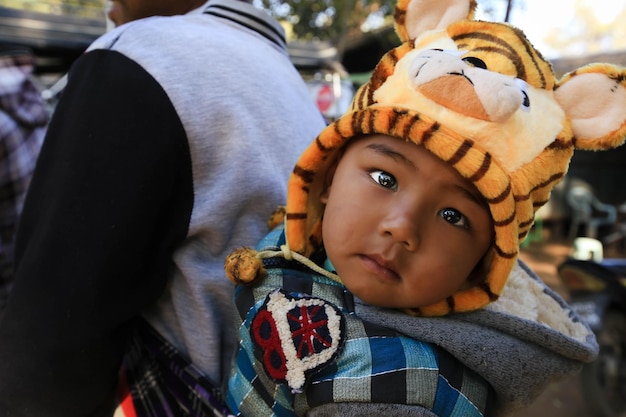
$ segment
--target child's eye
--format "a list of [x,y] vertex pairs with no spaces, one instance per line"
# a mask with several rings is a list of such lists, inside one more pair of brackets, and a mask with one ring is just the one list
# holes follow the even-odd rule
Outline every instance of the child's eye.
[[370,177],[377,183],[386,188],[393,190],[397,190],[397,182],[394,176],[384,171],[376,170],[369,173]]
[[451,208],[443,208],[438,214],[446,221],[450,223],[455,226],[466,228],[470,225],[466,217],[462,213],[455,209]]

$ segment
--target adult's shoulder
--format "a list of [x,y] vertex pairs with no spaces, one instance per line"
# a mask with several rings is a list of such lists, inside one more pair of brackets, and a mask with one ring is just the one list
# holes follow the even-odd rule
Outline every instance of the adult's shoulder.
[[205,30],[203,22],[200,15],[181,15],[177,16],[154,16],[130,22],[117,27],[104,34],[94,41],[87,50],[87,52],[98,49],[102,49],[115,50],[123,53],[127,53],[136,50],[140,50],[147,45],[161,45],[173,42],[179,42],[178,40],[185,36],[191,36],[199,31]]

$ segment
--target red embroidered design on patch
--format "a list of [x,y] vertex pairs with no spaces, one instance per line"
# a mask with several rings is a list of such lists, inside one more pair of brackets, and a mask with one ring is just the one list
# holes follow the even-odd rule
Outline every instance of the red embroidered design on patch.
[[290,326],[294,343],[297,347],[298,358],[302,359],[332,345],[332,339],[328,330],[328,318],[322,306],[301,306],[292,310],[287,315]]
[[252,319],[250,333],[256,348],[257,359],[261,361],[268,375],[278,383],[287,383],[293,392],[301,392],[308,376],[333,362],[343,343],[345,328],[345,319],[338,308],[322,299],[305,295],[295,296],[276,290],[268,296],[264,304]]
[[252,323],[253,340],[260,346],[263,352],[263,363],[268,374],[274,379],[284,379],[287,373],[286,362],[281,346],[280,338],[274,321],[271,314],[266,310],[260,310],[255,317]]

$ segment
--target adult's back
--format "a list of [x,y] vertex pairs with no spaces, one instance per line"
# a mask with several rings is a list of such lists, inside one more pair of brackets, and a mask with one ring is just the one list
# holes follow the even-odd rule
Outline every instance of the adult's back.
[[[220,327],[225,318],[214,310],[217,302],[224,309],[230,309],[232,287],[223,281],[223,261],[230,248],[250,244],[250,239],[267,233],[267,218],[277,205],[285,202],[286,183],[280,182],[288,177],[299,154],[306,147],[305,138],[312,139],[323,127],[323,121],[298,73],[290,62],[279,36],[274,31],[241,33],[241,28],[229,20],[229,11],[217,6],[231,2],[213,2],[206,14],[171,18],[151,18],[130,26],[121,37],[117,37],[112,49],[132,57],[154,77],[165,90],[180,117],[189,140],[194,182],[194,203],[185,250],[180,250],[175,261],[183,271],[181,279],[174,280],[173,299],[164,298],[162,306],[148,316],[152,324],[170,340],[186,339],[194,362],[206,370],[210,369],[224,340],[208,340],[193,327],[184,330],[184,324],[175,322],[188,315],[197,316],[201,310],[204,319]],[[160,44],[159,51],[145,48],[145,39],[152,39]],[[214,277],[218,280],[198,292],[193,286],[206,286],[208,279]],[[168,314],[165,326],[160,317],[163,307]],[[217,380],[221,375],[211,369],[210,376]],[[257,42],[257,36],[266,36],[270,41]],[[212,21],[211,26],[202,30],[208,17]],[[166,21],[167,26],[154,24],[153,20]],[[184,43],[166,41],[173,36]]]
[[120,362],[136,315],[142,315],[218,386],[226,372],[235,344],[232,328],[231,286],[223,276],[223,257],[234,247],[254,244],[266,231],[267,214],[284,201],[286,179],[298,155],[325,124],[287,54],[280,26],[245,1],[215,0],[203,14],[150,18],[123,25],[103,36],[75,64],[52,120],[27,201],[17,245],[18,269],[14,291],[0,328],[0,416],[94,415],[109,406]]

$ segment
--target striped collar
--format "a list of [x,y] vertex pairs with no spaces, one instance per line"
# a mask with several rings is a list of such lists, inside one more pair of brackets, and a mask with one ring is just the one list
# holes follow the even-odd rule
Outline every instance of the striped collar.
[[260,34],[281,48],[286,50],[286,40],[284,30],[281,25],[264,10],[260,9],[245,1],[237,0],[211,0],[203,13],[226,19],[244,26]]

